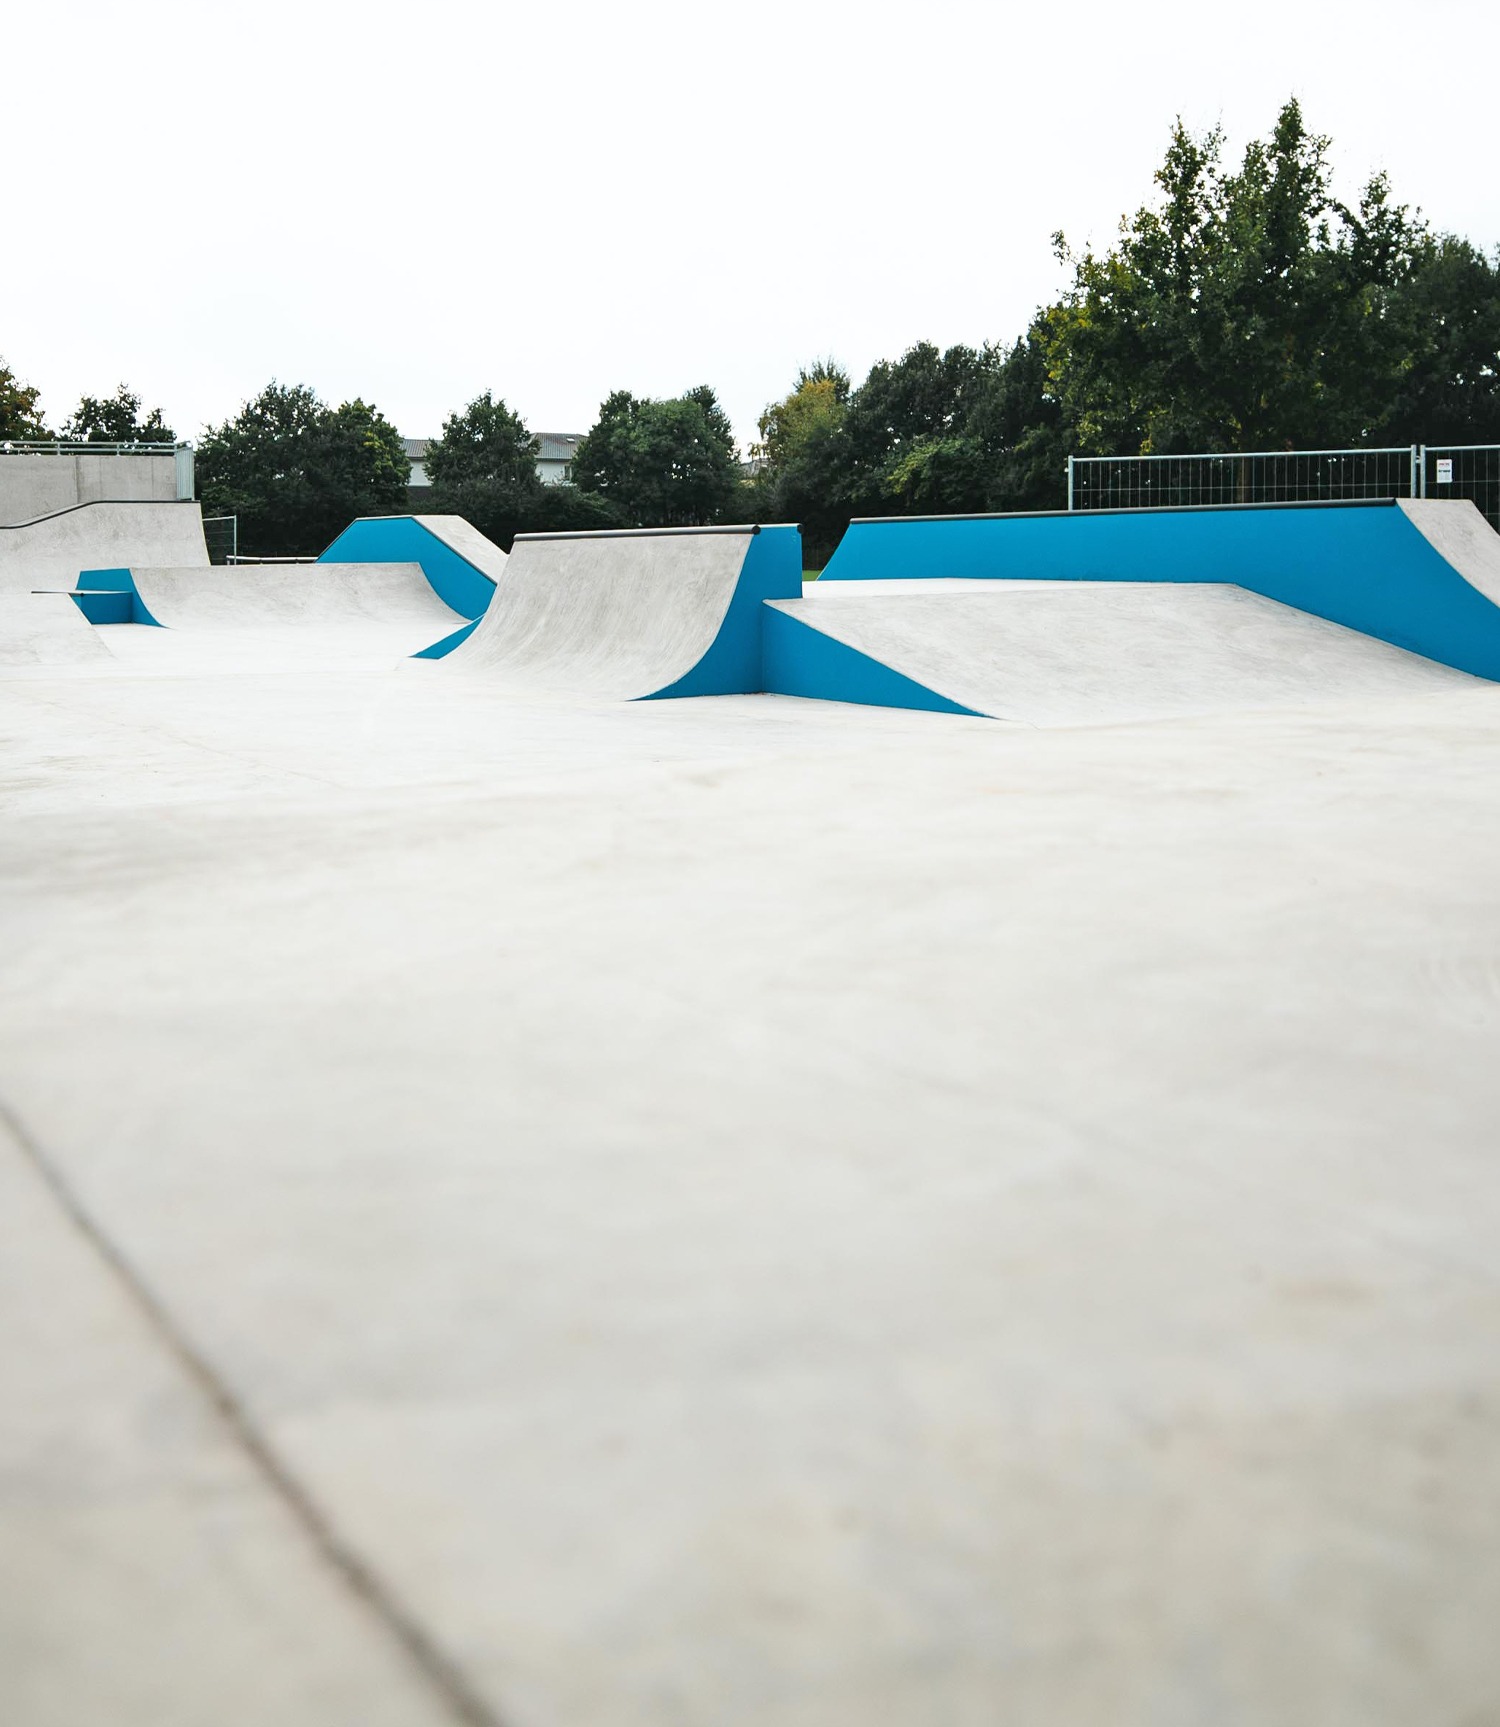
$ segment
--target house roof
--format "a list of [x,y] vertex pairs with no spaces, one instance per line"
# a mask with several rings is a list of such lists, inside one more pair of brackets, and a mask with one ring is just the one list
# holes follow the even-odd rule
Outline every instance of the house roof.
[[538,432],[533,434],[539,442],[539,461],[570,461],[585,434],[577,433]]
[[[533,434],[539,445],[539,461],[570,461],[585,433],[571,433],[541,432]],[[407,437],[402,440],[409,461],[420,462],[426,457],[431,439]]]

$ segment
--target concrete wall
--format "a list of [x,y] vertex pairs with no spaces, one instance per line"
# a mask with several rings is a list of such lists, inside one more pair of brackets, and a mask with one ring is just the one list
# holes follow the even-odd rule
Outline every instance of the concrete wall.
[[25,522],[82,504],[103,501],[175,501],[178,497],[176,460],[171,447],[159,455],[0,453],[0,526]]

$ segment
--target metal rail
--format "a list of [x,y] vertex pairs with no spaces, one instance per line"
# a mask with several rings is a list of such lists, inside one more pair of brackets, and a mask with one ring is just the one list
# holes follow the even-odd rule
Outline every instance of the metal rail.
[[0,439],[0,454],[119,455],[169,455],[180,449],[191,450],[194,446],[188,440],[141,440],[129,442],[111,442],[80,440],[32,440]]

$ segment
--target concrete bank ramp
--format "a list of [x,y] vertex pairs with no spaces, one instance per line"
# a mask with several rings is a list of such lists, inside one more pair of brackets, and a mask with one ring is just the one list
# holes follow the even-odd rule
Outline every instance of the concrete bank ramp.
[[319,564],[418,563],[437,596],[464,620],[475,620],[485,612],[507,564],[507,554],[462,517],[435,515],[357,518],[320,556]]
[[99,634],[66,593],[43,593],[29,594],[0,593],[0,675],[17,668],[72,665],[106,662],[112,657]]
[[1446,689],[1484,686],[1475,678],[1240,588],[1224,584],[947,580],[810,583],[802,600],[767,607],[766,687],[784,694],[976,714],[1038,727],[1115,723],[1221,712],[1391,700]]
[[437,597],[417,563],[358,565],[354,564],[250,565],[188,569],[131,567],[129,575],[143,615],[137,620],[171,629],[333,630],[375,627],[410,634],[412,652],[441,634],[459,627],[465,620]]
[[38,589],[71,590],[82,571],[149,566],[207,569],[209,562],[199,505],[193,502],[100,502],[84,504],[26,523],[0,526],[0,592],[23,593]]
[[518,536],[487,612],[474,631],[441,662],[453,673],[485,678],[516,693],[608,700],[757,692],[761,687],[762,601],[795,596],[801,589],[801,542],[795,527],[736,527]]
[[1028,579],[1179,583],[1229,583],[1481,677],[1500,681],[1500,540],[1470,500],[1377,500],[975,516],[885,518],[853,522],[820,579],[823,584],[898,579]]

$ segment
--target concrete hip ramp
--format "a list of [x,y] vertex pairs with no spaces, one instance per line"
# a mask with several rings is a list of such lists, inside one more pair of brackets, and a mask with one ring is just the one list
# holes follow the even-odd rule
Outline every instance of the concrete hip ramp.
[[0,593],[0,675],[18,668],[72,665],[108,662],[113,658],[100,636],[65,592],[24,594]]
[[1037,727],[1114,723],[1244,710],[1387,701],[1478,684],[1478,679],[1240,588],[1224,584],[927,579],[810,584],[801,601],[772,603],[766,627],[766,686],[780,693],[980,715]]
[[83,504],[25,523],[0,526],[0,593],[74,589],[82,571],[147,566],[206,569],[210,564],[197,502],[147,502],[99,502]]
[[469,636],[442,661],[453,672],[491,680],[500,688],[520,693],[613,701],[752,692],[760,690],[762,601],[793,596],[801,590],[800,536],[793,527],[736,527],[518,536],[488,611]]

